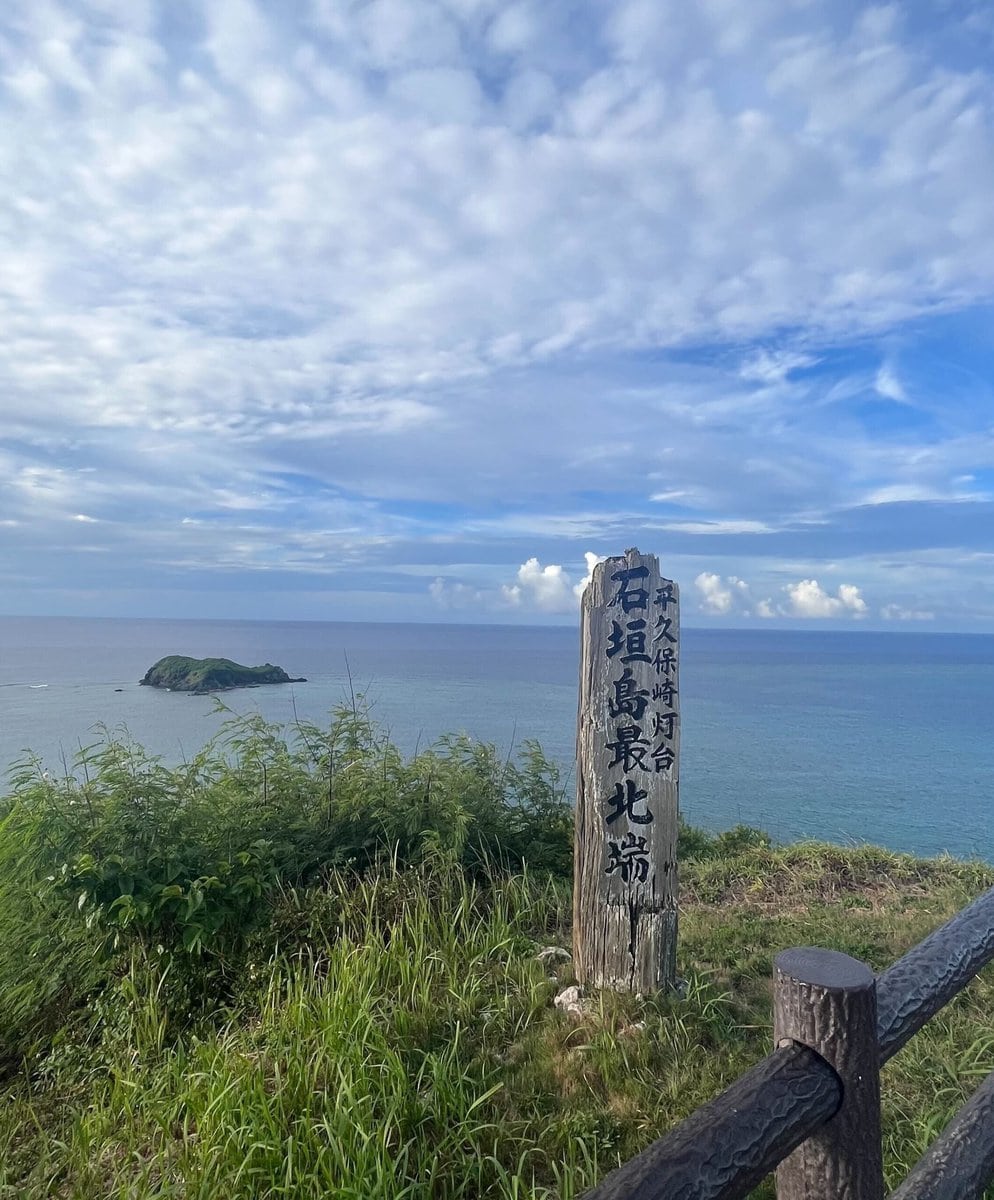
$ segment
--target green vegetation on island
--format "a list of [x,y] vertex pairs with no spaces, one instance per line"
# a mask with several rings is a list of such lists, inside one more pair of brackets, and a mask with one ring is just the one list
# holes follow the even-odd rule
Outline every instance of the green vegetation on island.
[[[770,1049],[770,964],[780,948],[807,943],[835,948],[884,967],[994,880],[987,865],[816,844],[777,847],[755,830],[740,828],[718,836],[682,830],[680,973],[688,981],[684,997],[600,994],[579,1018],[557,1011],[552,998],[572,979],[569,959],[572,811],[563,781],[535,744],[525,743],[515,758],[457,736],[405,760],[355,706],[336,712],[328,728],[299,724],[288,733],[254,716],[232,719],[213,743],[183,766],[168,769],[122,735],[107,735],[55,779],[32,757],[17,764],[0,812],[0,1198],[224,1197],[228,1200],[572,1199],[721,1089]],[[994,1062],[993,975],[987,970],[883,1070],[886,1167],[891,1188]]]
[[293,678],[283,669],[268,663],[253,667],[244,666],[224,658],[196,659],[184,656],[172,655],[160,659],[147,672],[139,684],[169,690],[201,694],[262,685],[307,682],[303,677]]

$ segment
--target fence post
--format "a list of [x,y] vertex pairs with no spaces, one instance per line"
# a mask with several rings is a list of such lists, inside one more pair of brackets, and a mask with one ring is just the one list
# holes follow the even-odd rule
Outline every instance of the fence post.
[[843,1090],[843,1101],[838,1113],[815,1132],[778,1166],[776,1175],[778,1200],[883,1200],[882,1150],[880,1124],[880,1088],[875,975],[866,964],[836,951],[798,947],[781,953],[776,959],[774,977],[774,1038],[778,1046],[790,1041],[805,1044],[826,1060],[839,1075]]

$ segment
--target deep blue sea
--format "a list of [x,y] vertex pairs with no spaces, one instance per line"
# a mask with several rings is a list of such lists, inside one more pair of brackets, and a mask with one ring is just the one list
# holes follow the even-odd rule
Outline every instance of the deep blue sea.
[[[946,852],[994,861],[994,636],[889,633],[684,629],[681,663],[683,718],[681,807],[686,820],[716,830],[741,822],[759,826],[783,841],[809,836],[845,843],[870,842],[923,854]],[[35,618],[0,618],[0,773],[29,747],[54,771],[81,745],[93,741],[96,726],[127,727],[134,738],[172,764],[194,754],[221,724],[212,699],[138,687],[139,678],[162,655],[223,656],[251,665],[271,661],[309,682],[226,693],[225,704],[287,724],[297,717],[320,721],[354,689],[367,695],[374,715],[407,753],[447,732],[463,731],[507,750],[531,737],[571,772],[576,712],[579,634],[573,628]]]

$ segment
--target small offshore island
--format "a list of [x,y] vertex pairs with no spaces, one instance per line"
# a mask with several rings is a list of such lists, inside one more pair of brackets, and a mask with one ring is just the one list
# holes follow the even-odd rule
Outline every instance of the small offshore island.
[[208,693],[262,685],[307,682],[305,677],[292,677],[280,667],[267,663],[260,666],[248,667],[223,658],[196,659],[172,654],[161,659],[152,666],[140,681],[140,685],[201,695]]

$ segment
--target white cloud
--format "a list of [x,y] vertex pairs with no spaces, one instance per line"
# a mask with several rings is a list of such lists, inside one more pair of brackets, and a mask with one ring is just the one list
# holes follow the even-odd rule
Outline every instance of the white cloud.
[[503,586],[502,591],[507,601],[515,606],[524,605],[549,613],[575,611],[577,596],[569,577],[561,565],[550,564],[543,567],[536,557],[527,560],[518,570],[516,584]]
[[694,582],[702,598],[702,611],[714,615],[728,615],[732,613],[748,615],[751,610],[752,604],[749,585],[742,579],[734,575],[724,578],[716,573],[702,572],[695,578]]
[[908,403],[907,393],[893,365],[889,363],[883,363],[877,372],[874,383],[875,390],[882,396],[900,403]]
[[898,503],[948,502],[965,502],[986,499],[987,495],[983,486],[978,485],[976,477],[970,474],[946,477],[946,465],[939,455],[935,455],[933,461],[927,464],[925,470],[926,478],[921,481],[893,483],[875,489],[858,499],[858,503],[869,505],[882,505]]
[[548,121],[553,114],[558,98],[555,82],[546,73],[534,70],[526,70],[512,76],[505,86],[501,104],[503,116],[512,129],[522,132],[537,124]]
[[883,505],[895,503],[909,503],[936,500],[944,498],[942,492],[937,488],[925,485],[912,483],[894,483],[875,489],[861,498],[860,502],[867,505]]
[[452,582],[438,576],[429,585],[428,591],[433,601],[443,609],[456,609],[481,608],[487,605],[487,597],[484,591],[461,582]]
[[[221,0],[208,8],[205,47],[224,86],[207,72],[184,94],[198,47],[191,41],[164,54],[143,18],[133,28],[123,6],[106,4],[99,38],[65,16],[23,43],[16,67],[80,92],[79,107],[52,113],[42,125],[10,95],[4,125],[7,195],[40,205],[17,244],[37,265],[40,294],[4,313],[14,393],[28,391],[39,360],[66,364],[55,392],[81,399],[84,418],[113,394],[138,396],[128,412],[202,422],[227,392],[248,412],[308,396],[311,411],[295,411],[284,427],[309,431],[329,398],[358,386],[364,393],[480,372],[492,346],[517,344],[524,362],[555,352],[623,345],[658,347],[711,338],[760,336],[786,318],[821,329],[869,328],[934,304],[938,277],[959,302],[994,285],[994,258],[976,250],[994,230],[986,199],[994,175],[973,115],[994,108],[986,79],[923,63],[897,26],[873,36],[888,52],[867,59],[864,28],[839,35],[810,12],[806,38],[778,43],[776,6],[735,18],[693,17],[669,4],[621,3],[609,22],[619,59],[572,53],[575,33],[553,13],[529,4],[501,9],[481,44],[479,19],[421,0],[381,0],[328,16],[331,37],[250,0]],[[107,108],[105,70],[92,57],[98,41],[145,72],[147,103]],[[780,384],[817,357],[806,349],[761,347],[746,357],[739,374],[747,383]],[[511,53],[522,58],[506,85],[524,107],[509,127],[494,120],[477,80],[499,78]],[[747,120],[715,67],[735,55],[756,86]],[[107,342],[72,335],[91,295],[98,295]],[[308,90],[320,79],[345,99],[346,113]],[[880,86],[882,63],[898,81],[919,69],[920,87]],[[524,127],[543,111],[554,126],[537,140]],[[898,162],[910,164],[920,186],[892,176]],[[901,386],[884,366],[877,385],[888,394]],[[383,90],[370,89],[366,65],[383,73]],[[280,320],[297,325],[295,337],[269,332]],[[277,123],[272,135],[257,127],[259,110]],[[249,297],[265,297],[268,313],[252,314]],[[73,188],[52,189],[52,176],[72,180]],[[868,138],[874,154],[852,154]]]
[[519,1],[504,8],[496,15],[488,31],[488,40],[493,49],[504,54],[513,54],[525,51],[534,43],[535,38],[541,27],[540,19],[534,5]]
[[713,616],[759,617],[764,619],[787,618],[861,618],[869,615],[869,609],[858,587],[848,584],[840,585],[835,594],[830,594],[814,579],[805,579],[783,586],[782,590],[787,596],[786,602],[776,603],[771,597],[755,600],[750,583],[735,575],[723,576],[717,573],[704,571],[693,580],[701,598],[701,611]]
[[472,72],[449,67],[412,70],[394,79],[390,85],[390,94],[407,113],[418,113],[431,122],[443,126],[450,123],[471,124],[480,117],[484,107],[484,96],[478,80]]
[[764,522],[744,519],[740,520],[732,519],[724,520],[668,522],[661,527],[670,531],[706,535],[739,534],[754,534],[770,532],[771,527]]
[[881,607],[880,614],[887,621],[931,621],[935,619],[935,613],[927,610],[908,609],[897,604],[889,604]]
[[599,556],[592,552],[588,551],[584,554],[587,569],[584,578],[574,586],[573,590],[575,595],[578,599],[582,599],[583,593],[592,580],[594,568],[600,562],[604,561],[605,556]]
[[[801,4],[621,0],[603,9],[489,0],[315,0],[303,6],[220,0],[191,15],[143,0],[51,0],[0,8],[0,216],[5,258],[0,286],[3,513],[6,551],[26,529],[36,540],[32,572],[73,579],[60,539],[74,513],[93,514],[87,536],[146,574],[166,561],[210,574],[237,561],[247,570],[333,571],[335,559],[398,571],[399,543],[416,559],[434,537],[443,580],[463,561],[538,564],[507,585],[522,611],[570,611],[582,545],[630,545],[629,528],[665,536],[679,551],[707,537],[723,590],[742,561],[718,555],[745,534],[743,555],[792,554],[763,584],[821,570],[799,538],[820,521],[839,551],[854,500],[923,502],[982,495],[994,463],[985,372],[943,372],[940,386],[920,387],[894,324],[986,301],[994,294],[994,72],[987,61],[965,62],[906,21]],[[862,390],[930,407],[931,429],[862,437],[849,371]],[[640,497],[679,502],[681,520],[663,524]],[[228,524],[249,512],[254,526],[235,546]],[[464,583],[494,604],[500,578]],[[860,362],[839,368],[839,346]]]
[[783,614],[800,618],[829,618],[843,616],[861,618],[868,614],[868,606],[855,585],[841,584],[834,595],[825,591],[815,579],[805,579],[785,586],[784,590],[789,598],[789,603]]
[[744,361],[739,370],[740,378],[768,386],[782,384],[792,372],[812,366],[818,361],[816,357],[810,354],[786,350],[775,351],[761,349]]
[[537,557],[530,557],[518,568],[514,582],[492,587],[473,585],[439,576],[429,585],[429,593],[436,604],[446,608],[477,606],[482,610],[517,609],[524,613],[561,614],[575,613],[584,589],[591,579],[594,567],[604,558],[588,551],[585,555],[586,575],[575,584],[566,569],[561,564],[542,564]]
[[260,68],[271,56],[277,37],[277,29],[267,20],[259,6],[251,0],[212,0],[212,4],[204,10],[207,18],[208,34],[205,45],[213,60],[215,68],[224,79],[238,86],[247,87],[251,85]]
[[[458,25],[443,13],[436,4],[408,0],[374,0],[357,7],[356,29],[364,39],[370,65],[385,71],[415,67],[437,66],[457,61],[460,56],[460,34]],[[348,29],[350,17],[344,16],[344,26]]]

